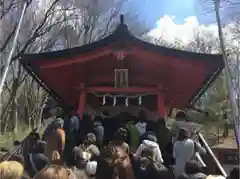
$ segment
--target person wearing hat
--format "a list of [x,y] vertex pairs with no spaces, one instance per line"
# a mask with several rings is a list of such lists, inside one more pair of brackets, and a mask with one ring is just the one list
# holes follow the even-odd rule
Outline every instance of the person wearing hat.
[[44,140],[46,142],[46,146],[44,152],[45,156],[49,159],[50,162],[52,159],[52,155],[53,151],[57,151],[60,155],[62,159],[63,152],[65,147],[66,137],[66,135],[64,129],[62,128],[64,123],[64,121],[60,118],[56,119],[58,120],[53,121],[51,131],[45,135]]
[[38,140],[32,151],[28,154],[25,160],[25,169],[30,176],[31,177],[32,177],[46,166],[49,165],[50,165],[50,161],[48,159],[43,153],[44,153],[44,149],[46,146],[46,142],[44,141]]
[[175,118],[176,120],[176,129],[177,127],[176,132],[178,133],[181,128],[187,129],[189,134],[189,137],[191,137],[195,134],[196,130],[200,128],[201,126],[202,125],[195,123],[197,122],[192,122],[189,117],[184,111],[181,111],[177,113]]
[[175,176],[177,177],[179,176],[184,172],[187,161],[188,162],[195,157],[196,152],[198,152],[201,154],[205,154],[206,152],[206,150],[198,143],[190,139],[188,130],[184,128],[181,128],[179,131],[178,137],[174,144],[173,149],[173,155],[175,159]]
[[44,141],[46,141],[45,139],[53,132],[57,129],[60,128],[62,128],[64,123],[64,120],[60,118],[58,118],[56,119],[49,124],[45,130],[42,138],[43,138]]
[[102,123],[102,119],[103,120],[101,116],[96,116],[93,122],[93,126],[94,134],[96,135],[97,145],[100,149],[103,147],[104,135],[104,128]]
[[116,132],[114,136],[114,139],[110,142],[109,142],[108,146],[121,146],[124,150],[125,152],[129,154],[130,152],[129,146],[126,142],[127,138],[127,130],[124,128],[119,128]]
[[74,147],[73,151],[74,164],[77,168],[81,169],[86,167],[87,162],[94,160],[98,160],[96,159],[100,156],[100,152],[98,148],[95,144],[96,144],[96,137],[93,133],[89,133],[86,137],[84,141],[84,143],[79,146]]

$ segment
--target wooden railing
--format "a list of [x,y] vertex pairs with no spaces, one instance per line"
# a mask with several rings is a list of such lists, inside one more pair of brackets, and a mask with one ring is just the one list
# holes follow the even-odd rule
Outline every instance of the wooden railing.
[[216,157],[212,150],[211,149],[201,133],[200,132],[197,134],[200,142],[206,150],[207,154],[207,155],[202,157],[204,163],[206,164],[208,172],[209,173],[213,174],[217,174],[221,175],[225,177],[227,177],[227,173],[226,172],[219,161]]
[[3,161],[5,161],[11,159],[12,156],[17,155],[23,155],[24,153],[24,149],[26,145],[29,138],[30,138],[33,132],[34,134],[37,130],[37,128],[35,129],[26,136],[18,145],[13,147],[13,149],[9,151],[4,155],[0,158],[0,162]]

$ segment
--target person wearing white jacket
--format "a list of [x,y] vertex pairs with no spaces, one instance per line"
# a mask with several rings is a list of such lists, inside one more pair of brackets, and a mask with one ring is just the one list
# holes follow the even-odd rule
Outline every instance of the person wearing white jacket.
[[[154,161],[158,162],[163,163],[163,160],[161,151],[158,144],[157,143],[156,138],[153,136],[154,137],[148,136],[149,139],[147,139],[143,140],[143,141],[138,148],[135,154],[134,153],[134,158],[137,160],[139,160],[142,154],[142,153],[145,149],[150,150],[153,155],[152,157]],[[153,138],[153,140],[150,139]]]
[[177,177],[183,173],[185,168],[186,163],[195,158],[196,151],[197,152],[199,152],[201,154],[205,154],[206,152],[206,150],[198,143],[189,138],[189,133],[187,129],[180,129],[178,137],[174,144],[173,151],[173,155],[175,159],[175,166],[174,168],[175,172],[175,176],[177,176]]

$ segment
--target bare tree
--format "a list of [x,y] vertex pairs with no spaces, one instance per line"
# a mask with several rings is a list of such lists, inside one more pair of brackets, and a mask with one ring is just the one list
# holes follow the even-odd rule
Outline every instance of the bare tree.
[[[65,49],[73,46],[77,46],[90,43],[100,39],[108,35],[115,30],[116,26],[119,22],[119,18],[121,11],[122,13],[122,8],[128,4],[129,0],[122,0],[106,1],[103,7],[100,1],[96,1],[91,0],[87,1],[75,2],[75,6],[79,9],[75,15],[79,17],[72,21],[67,21],[63,31],[62,32],[62,37],[61,41],[63,42]],[[125,13],[125,20],[131,32],[138,36],[142,35],[149,31],[149,28],[141,21],[136,13]]]
[[234,75],[233,76],[235,83],[235,87],[237,94],[237,105],[239,110],[240,108],[240,20],[234,19],[234,23],[232,25],[230,29],[232,34],[233,34],[231,44],[234,44],[236,45],[234,46],[232,45],[231,48],[232,49],[229,49],[231,56],[235,61],[235,65],[233,65],[232,69]]
[[[119,20],[119,16],[123,7],[127,4],[128,0],[121,0],[109,1],[102,6],[94,1],[85,1],[50,0],[46,0],[44,4],[38,4],[42,2],[33,2],[28,8],[23,24],[18,42],[18,47],[12,62],[11,69],[5,87],[4,93],[1,97],[3,107],[0,114],[3,126],[2,130],[16,130],[16,121],[21,119],[21,123],[26,123],[31,128],[37,124],[36,119],[40,118],[42,109],[48,95],[33,80],[23,69],[17,60],[20,54],[25,53],[32,53],[44,52],[68,48],[90,43],[104,37],[113,31]],[[20,1],[11,0],[14,5],[8,4],[2,4],[0,25],[5,27],[0,35],[0,49],[2,53],[0,70],[4,68],[5,59],[11,46],[12,39],[17,23],[16,15],[21,8]],[[127,13],[125,17],[131,31],[140,36],[149,30],[138,18],[137,13]],[[13,3],[18,2],[18,4]]]
[[[31,4],[28,8],[27,14],[26,14],[18,41],[17,49],[14,58],[13,56],[10,72],[7,81],[5,85],[5,90],[1,97],[1,104],[2,102],[1,111],[1,122],[2,126],[1,130],[6,131],[10,128],[16,130],[15,125],[17,122],[19,116],[17,111],[23,106],[18,104],[18,98],[22,95],[22,89],[24,89],[22,86],[26,84],[26,80],[28,80],[28,76],[19,63],[17,59],[21,53],[29,52],[39,50],[37,51],[42,51],[43,44],[39,43],[38,38],[43,36],[49,33],[53,30],[56,32],[59,21],[55,22],[54,23],[53,18],[57,19],[56,13],[58,2],[58,0],[53,1],[49,2],[49,6],[45,9],[45,13],[40,16],[35,10],[39,4]],[[2,14],[0,23],[1,23],[2,30],[0,40],[0,47],[2,53],[1,60],[1,69],[4,69],[5,59],[11,47],[12,39],[16,26],[17,22],[17,15],[21,9],[22,5],[21,1],[16,1],[12,0],[12,2],[7,6],[7,11],[3,2],[2,7]],[[9,127],[14,123],[13,127]],[[35,94],[38,95],[38,93]]]
[[[220,9],[225,10],[225,12],[227,15],[226,11],[227,9],[228,11],[230,6],[234,7],[234,12],[235,13],[231,13],[231,16],[239,12],[239,8],[236,9],[236,7],[239,7],[239,3],[233,0],[202,0],[202,4],[209,8],[209,7],[212,8],[213,12],[215,12],[216,19],[218,30],[218,34],[220,45],[221,52],[222,52],[225,65],[225,74],[227,82],[228,88],[228,95],[231,108],[232,112],[232,117],[234,125],[236,126],[236,123],[239,123],[239,109],[237,108],[237,104],[235,98],[235,94],[233,84],[232,82],[233,80],[231,76],[231,72],[227,53],[225,37],[223,33],[222,22],[220,15]],[[238,137],[237,130],[235,127],[235,136]],[[229,12],[233,11],[233,8],[232,10]]]

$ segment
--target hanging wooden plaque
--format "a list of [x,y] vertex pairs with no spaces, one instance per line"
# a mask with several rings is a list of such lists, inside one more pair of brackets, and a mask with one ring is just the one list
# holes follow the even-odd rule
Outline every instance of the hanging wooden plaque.
[[115,88],[128,88],[128,80],[129,82],[128,77],[128,69],[115,69],[114,75],[115,81]]

